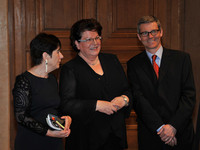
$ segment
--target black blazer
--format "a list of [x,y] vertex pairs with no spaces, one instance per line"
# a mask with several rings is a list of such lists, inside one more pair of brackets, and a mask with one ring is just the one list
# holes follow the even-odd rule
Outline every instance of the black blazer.
[[183,52],[179,51],[171,50],[163,48],[163,53],[160,66],[159,73],[159,78],[157,81],[156,75],[154,71],[151,63],[145,51],[141,53],[129,60],[127,64],[128,76],[132,87],[133,99],[135,100],[133,106],[138,116],[138,133],[139,147],[149,148],[148,140],[150,145],[155,145],[154,149],[160,149],[158,145],[163,148],[163,144],[158,136],[156,131],[161,125],[166,124],[170,124],[176,128],[177,132],[176,136],[178,141],[178,146],[185,142],[186,143],[191,142],[193,139],[192,114],[195,103],[195,88],[192,70],[192,67],[189,55]]
[[114,97],[119,96],[124,94],[128,96],[131,103],[131,94],[128,82],[126,76],[120,63],[115,55],[109,54],[104,54],[100,53],[99,58],[104,72],[103,76],[96,74],[84,60],[78,55],[72,60],[63,65],[60,76],[60,85],[61,107],[63,114],[71,116],[73,121],[72,126],[72,130],[70,136],[66,140],[66,149],[69,150],[81,150],[79,149],[87,150],[99,148],[102,144],[106,142],[110,133],[114,134],[121,139],[120,144],[123,148],[127,147],[126,135],[125,118],[129,116],[131,109],[131,104],[127,107],[122,108],[121,110],[116,113],[112,115],[108,115],[95,111],[96,105],[97,100],[104,100],[111,101]]

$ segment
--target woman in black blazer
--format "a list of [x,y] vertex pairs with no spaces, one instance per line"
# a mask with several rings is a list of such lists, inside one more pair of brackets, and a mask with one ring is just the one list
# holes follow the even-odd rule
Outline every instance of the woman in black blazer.
[[71,44],[75,51],[77,51],[77,56],[73,59],[62,66],[60,77],[60,85],[61,107],[62,113],[71,115],[73,119],[71,130],[72,131],[70,137],[66,141],[66,150],[121,150],[127,147],[125,119],[129,114],[131,110],[131,96],[126,76],[120,63],[116,56],[111,54],[106,54],[100,53],[101,45],[101,35],[102,25],[94,19],[84,19],[77,22],[72,26],[70,40],[71,38]]

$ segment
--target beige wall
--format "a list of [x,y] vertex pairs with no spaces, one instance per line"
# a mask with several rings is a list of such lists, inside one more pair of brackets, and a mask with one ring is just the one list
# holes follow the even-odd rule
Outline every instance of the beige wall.
[[1,115],[0,124],[0,150],[9,150],[10,148],[10,93],[9,95],[10,87],[9,78],[10,80],[9,73],[9,56],[8,37],[8,0],[0,0],[0,103],[0,117]]

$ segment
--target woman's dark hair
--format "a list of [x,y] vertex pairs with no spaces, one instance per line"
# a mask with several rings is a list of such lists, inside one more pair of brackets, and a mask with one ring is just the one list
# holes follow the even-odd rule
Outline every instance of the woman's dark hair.
[[88,31],[96,31],[100,37],[102,32],[102,27],[100,23],[95,19],[83,19],[78,21],[71,27],[70,37],[71,43],[72,48],[77,52],[79,52],[79,51],[76,46],[75,43],[75,41],[77,41],[81,39],[82,35],[83,32]]
[[41,64],[43,58],[42,54],[45,52],[51,56],[52,56],[52,52],[59,47],[61,47],[61,43],[59,39],[55,36],[51,34],[41,33],[39,34],[32,40],[30,44],[30,48],[32,63],[33,65],[37,65]]

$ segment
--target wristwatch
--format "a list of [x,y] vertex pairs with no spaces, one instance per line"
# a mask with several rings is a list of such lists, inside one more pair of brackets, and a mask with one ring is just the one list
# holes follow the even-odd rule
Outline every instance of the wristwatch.
[[125,103],[125,106],[128,106],[129,105],[127,97],[126,97],[123,95],[120,96],[123,98],[123,99]]

